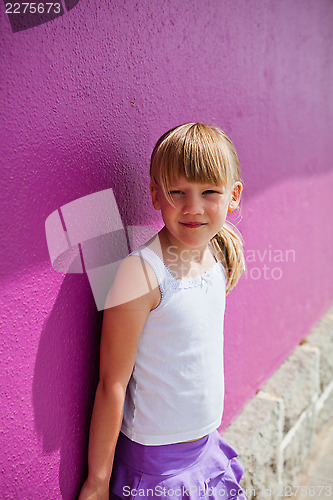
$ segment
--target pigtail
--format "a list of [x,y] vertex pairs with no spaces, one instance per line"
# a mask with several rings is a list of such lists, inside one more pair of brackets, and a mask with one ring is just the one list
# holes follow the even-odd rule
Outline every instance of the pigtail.
[[225,222],[221,230],[213,237],[211,241],[215,251],[220,259],[226,271],[227,281],[226,293],[228,294],[234,287],[237,283],[242,273],[245,269],[245,261],[243,249],[243,239],[237,228],[231,222]]

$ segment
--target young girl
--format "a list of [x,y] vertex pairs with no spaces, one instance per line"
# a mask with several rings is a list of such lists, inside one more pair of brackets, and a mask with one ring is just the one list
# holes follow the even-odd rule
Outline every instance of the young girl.
[[226,294],[235,286],[244,268],[244,260],[241,237],[226,220],[227,214],[238,207],[243,186],[240,177],[239,160],[230,139],[218,128],[196,123],[188,123],[170,130],[158,140],[151,157],[151,195],[154,208],[161,211],[164,227],[156,236],[133,252],[122,262],[109,294],[104,314],[101,345],[100,376],[91,423],[88,460],[89,474],[78,499],[161,498],[178,499],[246,499],[238,483],[243,471],[236,453],[221,437],[217,430],[222,419],[224,390],[223,351],[223,325]]

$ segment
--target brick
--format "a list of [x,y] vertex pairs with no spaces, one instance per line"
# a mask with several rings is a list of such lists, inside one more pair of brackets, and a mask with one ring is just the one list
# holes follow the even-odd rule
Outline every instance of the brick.
[[285,409],[284,434],[286,434],[289,430],[297,421],[302,412],[311,405],[318,398],[320,389],[319,371],[320,353],[317,347],[306,344],[297,347],[289,357],[276,371],[268,381],[262,388],[262,392],[270,393],[282,398],[284,402]]
[[284,437],[281,448],[283,461],[283,470],[282,483],[283,487],[297,485],[297,479],[307,460],[311,447],[314,435],[315,421],[315,404],[312,404],[301,416],[295,425]]
[[246,491],[248,500],[255,498],[262,498],[264,490],[279,487],[279,477],[281,476],[280,453],[280,446],[282,438],[283,420],[284,409],[282,399],[259,392],[244,408],[240,414],[230,426],[224,432],[223,437],[239,452],[239,460],[243,464],[245,471],[241,484]]
[[320,350],[320,391],[323,392],[333,379],[333,306],[305,339],[306,343],[316,347]]
[[326,387],[324,391],[320,396],[316,404],[316,432],[319,432],[328,422],[332,421],[333,417],[333,380],[327,387]]

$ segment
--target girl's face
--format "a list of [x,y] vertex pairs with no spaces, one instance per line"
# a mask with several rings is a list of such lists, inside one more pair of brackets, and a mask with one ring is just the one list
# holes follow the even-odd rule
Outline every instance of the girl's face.
[[210,240],[222,227],[226,219],[228,208],[233,210],[238,206],[243,186],[241,182],[236,182],[230,189],[223,185],[217,186],[213,184],[205,183],[190,182],[185,178],[181,176],[176,182],[169,186],[169,193],[173,202],[174,206],[171,205],[163,192],[162,188],[151,184],[150,188],[154,207],[162,212],[162,215],[168,235],[175,244],[189,248],[204,248]]

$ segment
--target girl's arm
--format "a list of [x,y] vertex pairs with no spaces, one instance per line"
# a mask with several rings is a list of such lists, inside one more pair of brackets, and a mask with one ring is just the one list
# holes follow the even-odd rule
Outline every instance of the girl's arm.
[[90,429],[88,457],[88,477],[80,493],[79,500],[94,499],[109,499],[109,484],[112,468],[115,448],[121,426],[126,388],[132,372],[142,331],[149,313],[159,303],[160,295],[156,278],[150,266],[142,267],[142,262],[138,257],[132,256],[124,260],[119,269],[114,283],[108,297],[108,308],[104,312],[101,342],[100,369],[100,378],[96,393]]

